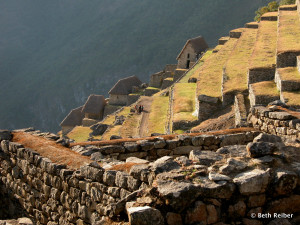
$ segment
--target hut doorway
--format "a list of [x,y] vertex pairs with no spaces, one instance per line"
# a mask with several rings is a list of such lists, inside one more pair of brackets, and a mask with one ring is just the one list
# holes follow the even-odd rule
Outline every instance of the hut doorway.
[[190,60],[187,60],[186,67],[186,69],[189,69],[190,64]]

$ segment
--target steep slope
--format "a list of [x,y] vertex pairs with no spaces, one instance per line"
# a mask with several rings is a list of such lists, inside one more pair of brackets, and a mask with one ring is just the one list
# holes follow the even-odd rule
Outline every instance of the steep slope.
[[119,0],[97,0],[83,1],[79,0],[49,1],[43,1],[31,0],[27,1],[15,0],[6,1],[2,0],[0,12],[0,28],[1,32],[0,43],[0,80],[0,100],[1,104],[0,123],[0,128],[12,128],[30,126],[54,131],[58,129],[58,124],[69,110],[83,103],[86,98],[90,93],[105,94],[108,90],[120,77],[135,74],[147,81],[150,74],[159,70],[164,64],[173,62],[176,55],[187,39],[201,34],[207,39],[210,45],[214,44],[219,36],[223,36],[230,29],[242,25],[253,17],[253,13],[260,5],[264,5],[269,0],[230,0],[226,1],[220,0],[213,1],[195,0],[189,1],[173,0],[155,1]]

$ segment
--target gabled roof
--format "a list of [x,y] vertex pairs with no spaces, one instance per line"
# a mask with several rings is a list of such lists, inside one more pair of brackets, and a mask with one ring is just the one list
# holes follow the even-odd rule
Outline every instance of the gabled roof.
[[82,109],[82,113],[86,113],[99,114],[103,109],[105,105],[105,99],[103,95],[90,95],[87,100]]
[[71,110],[70,112],[64,119],[61,123],[60,126],[74,126],[74,127],[82,124],[82,120],[84,116],[84,113],[83,115],[82,110],[83,106],[76,108]]
[[191,45],[194,50],[196,54],[198,54],[204,51],[208,48],[208,46],[205,40],[202,36],[197,37],[192,39],[187,40],[187,41],[180,53],[177,57],[177,61],[181,55],[186,47],[187,47],[188,44],[192,44]]
[[132,91],[132,87],[134,86],[138,86],[142,84],[142,82],[135,76],[129,76],[131,77],[124,78],[119,80],[111,89],[108,93],[110,94],[119,95],[127,95],[131,93]]

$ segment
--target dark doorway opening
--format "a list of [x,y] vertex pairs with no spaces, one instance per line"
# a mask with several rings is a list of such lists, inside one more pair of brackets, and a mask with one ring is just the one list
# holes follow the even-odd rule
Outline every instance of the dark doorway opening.
[[186,67],[186,69],[188,69],[190,65],[190,60],[187,60]]

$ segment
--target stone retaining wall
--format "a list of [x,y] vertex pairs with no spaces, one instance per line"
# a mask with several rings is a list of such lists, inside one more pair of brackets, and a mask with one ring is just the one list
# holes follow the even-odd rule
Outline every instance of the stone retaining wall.
[[250,68],[248,71],[248,85],[250,84],[259,82],[264,81],[269,81],[274,79],[275,73],[275,68]]
[[43,157],[33,150],[25,148],[20,144],[2,140],[1,145],[0,169],[1,181],[7,190],[11,191],[30,216],[31,214],[38,224],[94,224],[103,216],[114,216],[116,208],[121,201],[140,188],[148,185],[148,180],[147,173],[142,179],[137,179],[124,172],[118,171],[106,171],[95,162],[75,170],[66,169],[66,165],[60,165],[53,163],[48,159]]
[[250,85],[249,88],[249,93],[250,105],[251,107],[257,105],[264,105],[264,106],[273,101],[278,100],[281,98],[278,96],[262,95],[255,95],[255,92],[252,85]]
[[250,114],[248,118],[248,122],[252,124],[254,128],[259,129],[259,130],[267,133],[294,139],[299,138],[300,138],[300,119],[298,119],[286,112],[277,112],[267,108],[265,107],[259,106],[257,107],[253,107]]
[[300,55],[300,52],[298,51],[294,52],[284,52],[277,54],[276,61],[277,68],[291,67],[295,67],[297,62],[296,57]]

